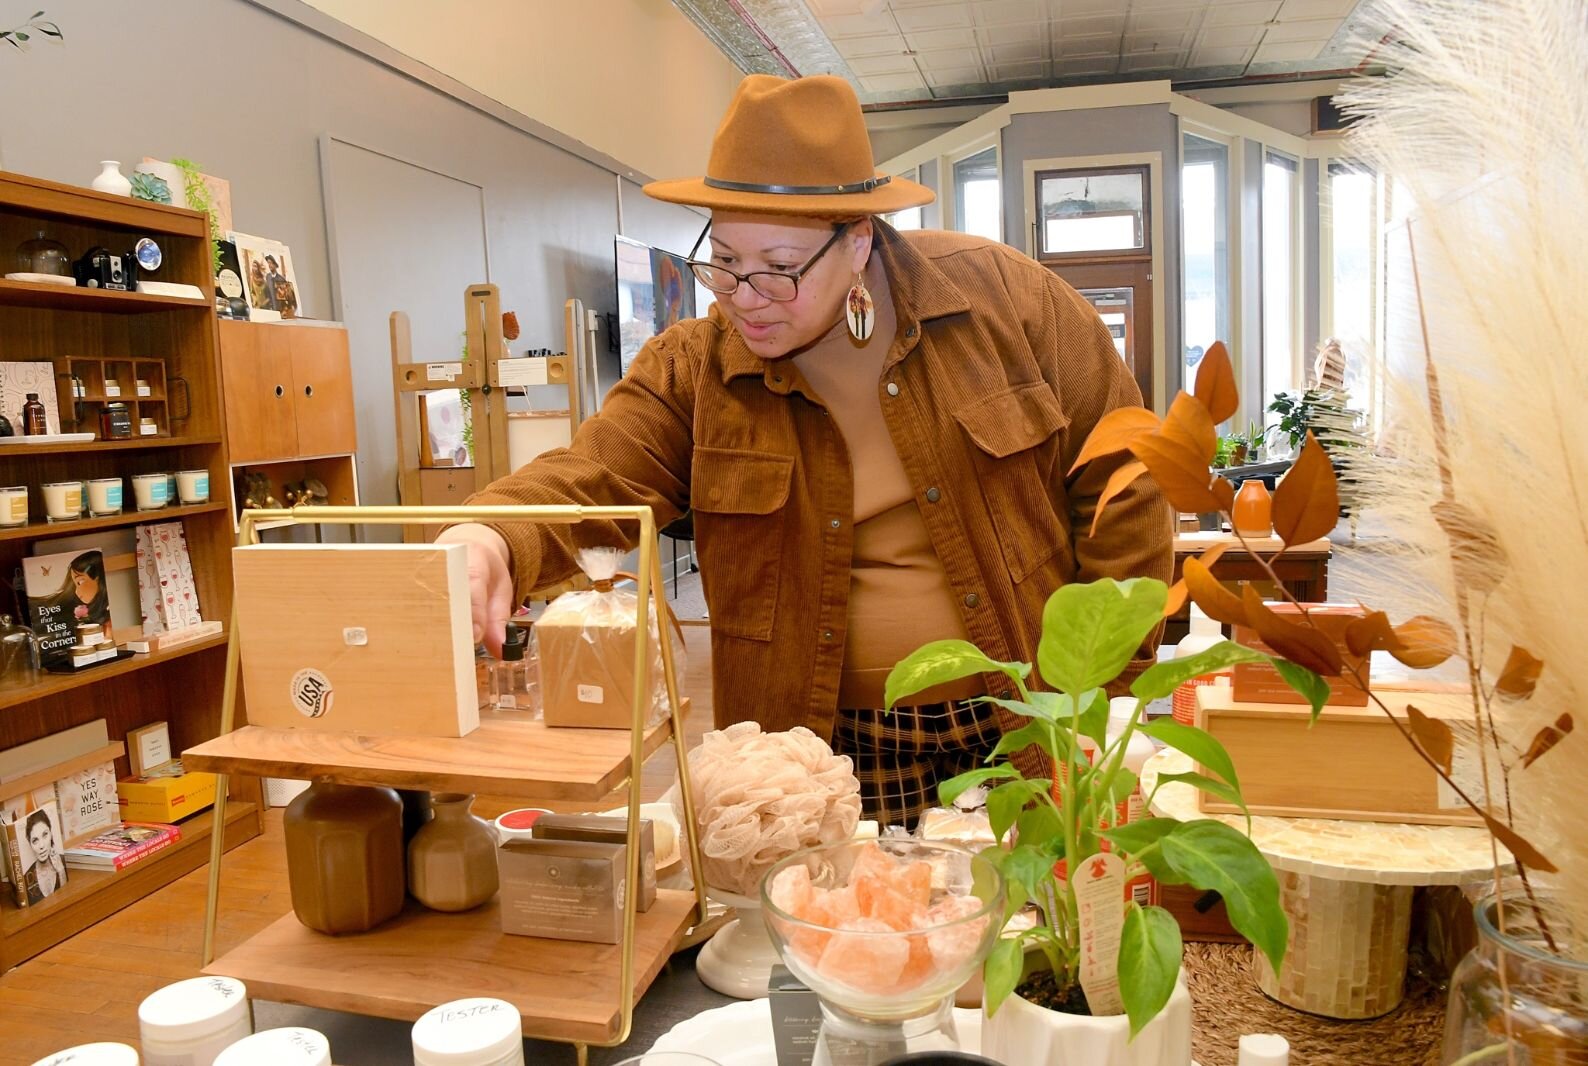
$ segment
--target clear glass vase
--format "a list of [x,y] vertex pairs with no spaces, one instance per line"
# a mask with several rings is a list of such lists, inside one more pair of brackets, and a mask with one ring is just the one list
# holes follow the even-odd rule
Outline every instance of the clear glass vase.
[[[1573,929],[1569,919],[1544,895],[1536,911],[1519,892],[1498,903],[1491,898],[1476,905],[1477,945],[1460,963],[1452,974],[1442,1061],[1448,1066],[1472,1066],[1483,1063],[1523,1066],[1588,1066],[1588,963],[1585,959],[1583,930]],[[1541,915],[1556,946],[1552,949],[1539,921]],[[1500,933],[1500,911],[1503,904],[1505,933]]]

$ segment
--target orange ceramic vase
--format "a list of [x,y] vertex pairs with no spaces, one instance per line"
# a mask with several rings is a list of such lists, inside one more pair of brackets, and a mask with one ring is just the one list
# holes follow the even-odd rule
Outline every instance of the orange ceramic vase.
[[1258,538],[1271,536],[1273,531],[1272,520],[1272,500],[1270,492],[1262,481],[1257,479],[1246,479],[1235,497],[1232,515],[1232,525],[1235,531],[1246,537]]

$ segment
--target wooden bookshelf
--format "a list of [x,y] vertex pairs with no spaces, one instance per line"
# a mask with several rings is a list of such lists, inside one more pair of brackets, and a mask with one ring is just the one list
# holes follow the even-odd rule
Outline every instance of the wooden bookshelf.
[[[207,860],[214,819],[203,811],[181,823],[182,836],[177,842],[117,872],[70,868],[66,885],[42,903],[17,909],[7,889],[0,911],[0,972],[13,967],[203,865]],[[253,802],[232,802],[227,809],[226,845],[229,849],[257,835],[260,813]]]
[[[231,604],[230,550],[235,537],[224,486],[229,476],[214,301],[0,280],[0,360],[61,366],[66,359],[96,360],[149,368],[163,395],[178,378],[187,391],[182,419],[163,424],[167,436],[34,445],[0,441],[0,484],[28,486],[32,522],[0,531],[0,571],[10,575],[40,540],[129,528],[144,523],[180,522],[188,546],[201,610],[206,619],[229,620]],[[129,730],[167,720],[177,750],[217,735],[228,637],[219,634],[165,651],[95,666],[73,674],[41,674],[34,684],[0,691],[0,750],[103,717],[112,742],[123,742]],[[213,289],[208,223],[202,214],[0,171],[0,248],[12,248],[41,233],[64,244],[74,260],[95,245],[126,253],[145,235],[159,242],[164,263],[150,280],[191,284],[207,296]],[[207,856],[208,816],[184,826],[184,841],[116,875],[75,872],[64,895],[36,908],[0,911],[0,969],[15,965],[201,864]],[[40,486],[52,481],[124,478],[125,513],[64,523],[44,523]],[[210,474],[211,503],[140,513],[132,509],[132,475],[201,468]],[[259,833],[258,782],[240,779],[232,783],[225,843],[232,845]],[[131,772],[124,755],[115,760],[118,778]],[[117,617],[118,628],[134,627],[140,619]]]

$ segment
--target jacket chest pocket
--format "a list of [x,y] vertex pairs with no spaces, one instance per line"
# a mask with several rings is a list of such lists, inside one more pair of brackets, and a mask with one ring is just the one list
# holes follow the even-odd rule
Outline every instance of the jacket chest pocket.
[[953,415],[971,441],[972,458],[1007,567],[1014,581],[1022,581],[1060,550],[1069,553],[1067,526],[1056,511],[1056,485],[1047,467],[1057,460],[1056,446],[1043,447],[1068,423],[1049,385],[1040,382],[1007,389],[961,408]]
[[792,456],[730,449],[696,447],[693,454],[690,504],[695,516],[696,546],[701,562],[702,579],[711,609],[713,629],[727,635],[756,640],[770,640],[779,590],[781,558],[787,546],[788,507],[794,464]]

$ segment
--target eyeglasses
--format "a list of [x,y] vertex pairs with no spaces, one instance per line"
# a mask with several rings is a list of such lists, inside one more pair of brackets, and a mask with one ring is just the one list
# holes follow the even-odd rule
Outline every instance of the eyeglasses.
[[742,283],[748,283],[756,293],[769,300],[779,302],[793,301],[797,296],[799,281],[846,232],[850,224],[846,222],[838,225],[829,240],[800,268],[790,273],[767,271],[739,274],[722,266],[694,259],[711,225],[707,223],[686,261],[695,277],[708,289],[721,295],[730,295],[736,292]]

